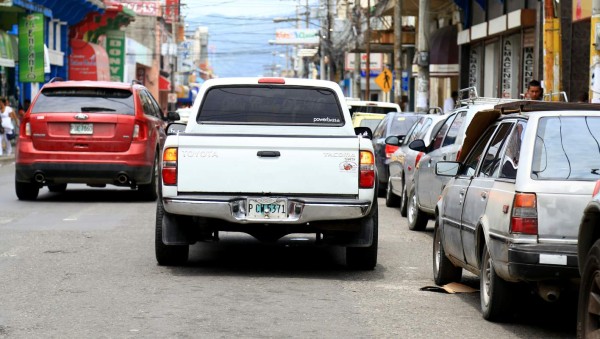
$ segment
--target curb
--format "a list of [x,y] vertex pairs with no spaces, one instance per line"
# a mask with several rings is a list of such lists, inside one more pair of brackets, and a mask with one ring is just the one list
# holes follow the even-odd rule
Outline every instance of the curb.
[[15,156],[13,155],[9,155],[5,156],[0,156],[0,164],[7,164],[11,163],[15,161]]

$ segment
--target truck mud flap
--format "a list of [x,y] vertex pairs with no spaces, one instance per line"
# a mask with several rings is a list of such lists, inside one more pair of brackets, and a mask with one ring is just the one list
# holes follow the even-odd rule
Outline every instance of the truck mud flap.
[[165,212],[162,221],[163,239],[163,243],[167,245],[188,245],[190,244],[188,236],[186,230],[185,224],[181,222],[180,217]]

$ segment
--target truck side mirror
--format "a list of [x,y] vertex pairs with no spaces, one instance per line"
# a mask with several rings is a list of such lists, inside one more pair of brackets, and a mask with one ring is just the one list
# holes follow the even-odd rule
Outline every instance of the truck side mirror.
[[182,123],[174,122],[169,124],[168,124],[166,128],[166,134],[169,135],[174,135],[185,132],[186,124]]
[[355,130],[355,134],[364,138],[368,138],[366,139],[372,140],[373,135],[371,129],[368,127],[355,127],[354,130]]

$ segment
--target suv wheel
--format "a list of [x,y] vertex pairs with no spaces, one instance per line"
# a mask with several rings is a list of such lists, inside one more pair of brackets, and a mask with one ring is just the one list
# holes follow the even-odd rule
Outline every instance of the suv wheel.
[[39,193],[39,186],[36,184],[19,182],[15,181],[15,188],[16,194],[19,200],[35,200],[37,197]]
[[391,178],[388,178],[388,182],[387,185],[385,198],[386,206],[389,207],[397,207],[399,204],[399,197],[395,195],[392,191],[391,184]]
[[581,284],[579,294],[577,325],[577,338],[586,338],[597,332],[600,328],[597,311],[600,307],[600,303],[596,297],[600,292],[600,240],[597,240],[591,248],[586,259],[581,279]]
[[428,219],[425,213],[421,212],[418,207],[417,202],[415,189],[412,189],[408,200],[407,213],[408,225],[410,230],[421,231],[425,229],[427,225]]
[[451,282],[460,281],[462,274],[462,268],[454,266],[454,265],[446,256],[441,237],[441,228],[438,220],[436,217],[433,246],[433,266],[434,280],[437,285],[441,286]]
[[155,253],[158,264],[162,266],[182,265],[187,262],[189,253],[189,245],[165,245],[162,240],[163,236],[163,222],[165,211],[162,203],[160,200],[157,204],[155,232]]
[[138,191],[142,197],[144,199],[148,201],[155,201],[158,196],[158,178],[159,174],[158,161],[158,152],[155,157],[152,169],[152,178],[150,184],[140,185],[138,187]]
[[511,302],[511,293],[509,283],[505,281],[496,274],[493,266],[493,262],[486,244],[483,249],[481,260],[480,279],[480,293],[481,307],[484,319],[491,321],[503,320],[506,316]]
[[346,247],[346,265],[353,269],[364,270],[373,270],[377,263],[378,241],[378,209],[377,202],[375,199],[374,205],[370,213],[361,222],[361,227],[365,227],[372,222],[373,238],[371,245],[367,247]]

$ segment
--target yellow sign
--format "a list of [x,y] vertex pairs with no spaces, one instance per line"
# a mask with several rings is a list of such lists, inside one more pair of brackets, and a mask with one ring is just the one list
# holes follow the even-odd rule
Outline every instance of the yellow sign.
[[375,79],[375,83],[381,88],[383,92],[388,92],[391,90],[392,84],[392,74],[390,70],[388,69],[384,69]]

